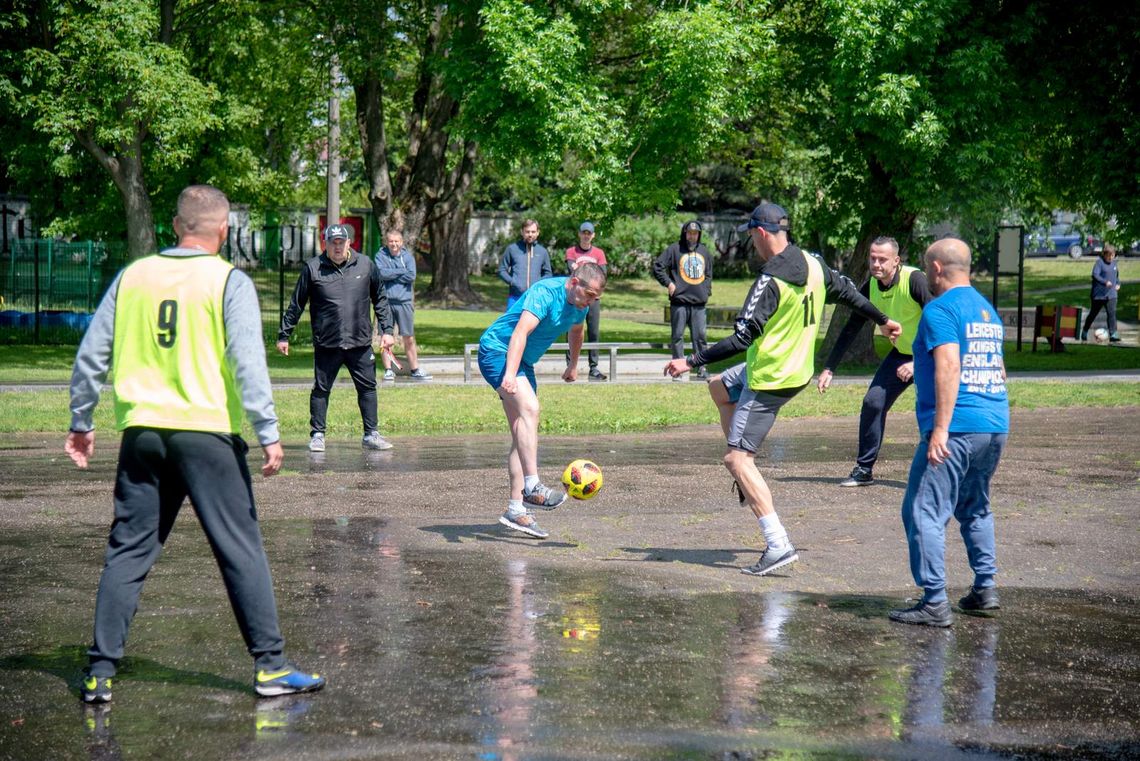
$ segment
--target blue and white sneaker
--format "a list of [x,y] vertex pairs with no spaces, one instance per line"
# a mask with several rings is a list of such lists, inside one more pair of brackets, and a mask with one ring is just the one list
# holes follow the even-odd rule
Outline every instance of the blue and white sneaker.
[[302,672],[294,663],[287,662],[282,668],[274,671],[255,670],[254,688],[260,697],[271,697],[283,695],[316,691],[321,689],[325,684],[326,680],[318,674]]
[[534,517],[530,512],[526,512],[512,513],[509,509],[500,516],[499,523],[512,529],[539,539],[544,539],[548,537],[549,533],[540,527]]
[[524,488],[522,496],[522,501],[526,507],[544,510],[553,510],[565,503],[568,495],[563,491],[556,491],[539,483],[532,490],[528,491]]

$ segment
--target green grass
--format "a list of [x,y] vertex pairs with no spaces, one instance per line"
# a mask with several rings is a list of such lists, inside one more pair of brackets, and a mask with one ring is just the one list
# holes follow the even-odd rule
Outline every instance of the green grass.
[[[658,430],[669,426],[718,423],[716,413],[703,384],[609,385],[546,383],[540,385],[543,433],[574,434],[640,432]],[[379,395],[380,428],[385,435],[507,433],[500,402],[490,389],[481,384],[449,386],[383,388]],[[1016,409],[1059,407],[1134,407],[1140,405],[1140,393],[1135,385],[1123,390],[1119,384],[1040,381],[1013,381],[1010,385],[1011,405]],[[2,393],[5,414],[0,420],[0,433],[39,432],[58,434],[62,441],[69,423],[67,391],[47,389]],[[822,396],[809,387],[781,410],[781,417],[857,416],[865,389],[862,385],[839,385]],[[308,390],[284,389],[274,393],[283,437],[303,440],[308,435]],[[350,437],[360,436],[360,419],[352,387],[336,387],[329,408],[329,436]],[[110,398],[105,398],[95,414],[96,429],[105,433],[113,430]],[[895,406],[897,410],[913,408],[913,391],[907,391]]]

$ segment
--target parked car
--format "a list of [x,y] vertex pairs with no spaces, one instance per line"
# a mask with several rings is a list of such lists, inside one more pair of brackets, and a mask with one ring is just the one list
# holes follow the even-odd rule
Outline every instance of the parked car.
[[1027,256],[1040,256],[1067,255],[1074,259],[1079,259],[1087,253],[1098,252],[1103,249],[1103,240],[1083,230],[1078,226],[1071,223],[1056,223],[1047,228],[1037,228],[1026,234],[1025,252]]

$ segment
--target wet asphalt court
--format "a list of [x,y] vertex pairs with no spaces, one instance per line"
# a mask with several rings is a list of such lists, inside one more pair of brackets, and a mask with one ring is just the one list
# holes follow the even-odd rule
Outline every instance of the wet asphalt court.
[[[1140,758],[1140,621],[1136,597],[1046,589],[1002,589],[1004,609],[993,618],[959,616],[950,631],[889,624],[882,612],[900,602],[896,592],[826,595],[785,591],[688,591],[624,569],[625,563],[551,566],[529,553],[486,553],[446,542],[406,547],[385,517],[265,518],[263,526],[290,655],[329,678],[329,688],[315,695],[257,700],[250,689],[250,668],[208,548],[192,520],[182,520],[147,583],[110,707],[84,708],[76,697],[106,533],[86,527],[8,529],[0,540],[3,586],[0,626],[0,758],[549,759],[756,759],[781,758],[984,759],[994,758]],[[326,472],[413,471],[500,466],[503,452],[475,442],[424,440],[401,448],[399,457],[336,448],[311,459],[296,445],[288,455],[300,478]],[[649,437],[620,453],[629,462],[655,462],[677,444]],[[811,457],[811,446],[774,436],[771,457]],[[11,493],[22,488],[11,450],[0,450],[0,465]],[[574,450],[553,439],[543,454],[556,462]],[[435,520],[420,529],[447,534]]]

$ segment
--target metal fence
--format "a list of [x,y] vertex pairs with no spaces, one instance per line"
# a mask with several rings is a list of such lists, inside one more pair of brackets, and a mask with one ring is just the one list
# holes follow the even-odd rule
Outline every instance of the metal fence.
[[[67,242],[49,239],[13,239],[0,254],[0,343],[52,343],[71,344],[79,341],[110,282],[129,261],[125,244],[96,241]],[[302,263],[320,252],[319,230],[314,226],[288,225],[264,228],[232,228],[220,254],[251,277],[258,291],[266,340],[274,339]],[[295,331],[295,341],[308,340],[311,335],[306,313]],[[169,237],[159,230],[160,240]]]

